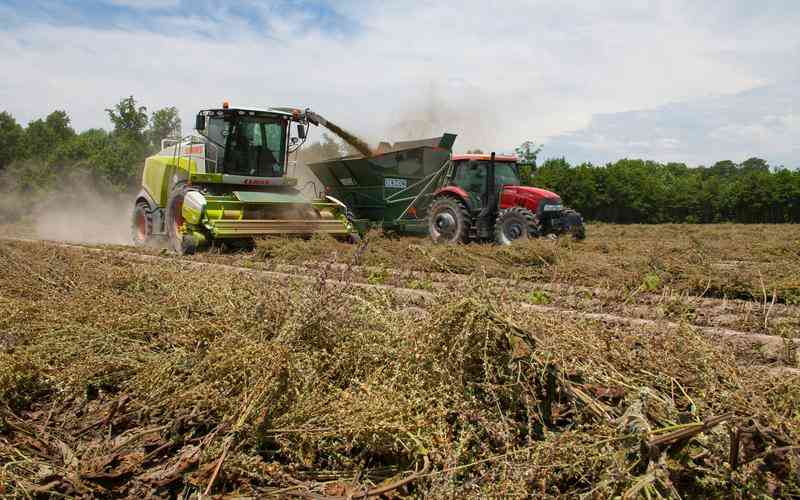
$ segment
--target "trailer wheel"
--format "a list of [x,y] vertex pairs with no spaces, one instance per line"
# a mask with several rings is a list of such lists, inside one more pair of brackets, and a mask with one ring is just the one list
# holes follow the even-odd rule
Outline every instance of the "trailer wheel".
[[144,246],[151,243],[153,231],[152,230],[152,216],[149,210],[149,205],[143,201],[136,203],[132,216],[131,237],[134,245],[138,247]]
[[179,253],[184,253],[183,248],[183,236],[182,227],[185,222],[182,215],[182,208],[185,195],[189,190],[184,184],[178,184],[171,190],[168,200],[166,211],[166,230],[169,241],[169,246],[175,251]]
[[538,231],[536,216],[529,210],[523,207],[516,206],[501,210],[496,219],[495,226],[495,243],[502,245],[509,245],[518,240],[531,238],[536,235]]
[[469,240],[469,232],[471,224],[471,218],[468,210],[466,206],[462,201],[450,196],[445,196],[435,199],[432,203],[429,212],[428,224],[429,226],[429,233],[434,243],[467,243]]

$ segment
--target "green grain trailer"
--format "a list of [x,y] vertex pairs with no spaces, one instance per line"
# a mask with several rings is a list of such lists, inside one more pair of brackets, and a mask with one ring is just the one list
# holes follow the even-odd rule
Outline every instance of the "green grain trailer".
[[452,146],[456,138],[456,134],[445,134],[439,138],[395,144],[391,150],[366,158],[343,158],[311,164],[309,168],[323,184],[328,195],[341,201],[350,210],[353,224],[362,232],[370,226],[380,226],[386,229],[410,233],[428,233],[427,213],[434,190],[438,186],[438,182],[450,163]]

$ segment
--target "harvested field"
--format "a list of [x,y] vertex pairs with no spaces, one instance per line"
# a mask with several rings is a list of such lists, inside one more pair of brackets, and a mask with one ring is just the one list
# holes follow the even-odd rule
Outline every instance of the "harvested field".
[[211,253],[184,259],[148,250],[109,247],[99,250],[21,241],[0,241],[0,307],[0,432],[0,485],[7,496],[168,496],[197,494],[355,498],[379,494],[441,497],[491,495],[572,497],[649,496],[718,497],[785,496],[800,495],[800,391],[796,347],[800,310],[793,298],[800,290],[797,250],[800,230],[793,226],[592,226],[584,243],[536,241],[516,247],[434,247],[423,240],[370,237],[358,248],[326,239],[261,241],[251,253]]

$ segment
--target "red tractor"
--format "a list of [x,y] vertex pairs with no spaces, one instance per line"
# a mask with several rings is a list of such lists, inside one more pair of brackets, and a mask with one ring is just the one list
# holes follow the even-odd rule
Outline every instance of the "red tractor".
[[492,155],[476,154],[453,155],[450,168],[446,172],[435,192],[430,206],[428,220],[430,237],[436,242],[494,241],[499,244],[508,245],[515,240],[541,236],[554,238],[567,233],[576,239],[585,239],[585,229],[581,215],[577,212],[562,205],[561,199],[557,194],[543,189],[521,185],[516,156]]

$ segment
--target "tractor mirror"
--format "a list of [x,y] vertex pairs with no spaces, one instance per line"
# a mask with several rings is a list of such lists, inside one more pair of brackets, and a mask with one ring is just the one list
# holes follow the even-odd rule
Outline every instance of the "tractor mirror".
[[306,137],[306,132],[305,127],[301,124],[297,123],[297,136],[301,139],[305,139]]
[[204,130],[205,128],[205,116],[201,114],[196,115],[195,127],[193,127],[197,130]]

